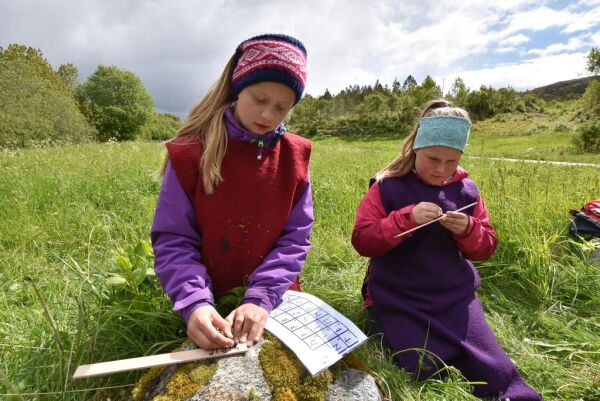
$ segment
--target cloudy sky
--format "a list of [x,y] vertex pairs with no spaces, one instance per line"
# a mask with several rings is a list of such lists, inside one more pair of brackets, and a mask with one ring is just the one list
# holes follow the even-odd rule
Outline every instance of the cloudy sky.
[[328,88],[333,94],[352,84],[372,84],[377,80],[390,86],[395,77],[402,82],[411,73],[419,82],[429,74],[448,92],[455,77],[460,76],[472,90],[487,85],[525,90],[586,75],[585,58],[591,47],[600,47],[600,0],[556,1],[507,0],[495,2],[484,0],[435,1],[365,0],[276,0],[270,1],[244,0],[154,0],[138,1],[116,0],[0,0],[0,46],[5,48],[12,42],[39,48],[54,67],[70,62],[77,66],[81,82],[101,64],[118,66],[139,75],[155,101],[158,110],[185,116],[193,104],[216,79],[239,42],[252,35],[270,32],[287,33],[303,41],[308,51],[309,73],[307,92],[318,96]]

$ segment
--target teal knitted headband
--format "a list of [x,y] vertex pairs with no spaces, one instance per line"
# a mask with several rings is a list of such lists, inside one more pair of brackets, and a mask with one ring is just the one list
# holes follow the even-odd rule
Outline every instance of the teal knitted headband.
[[413,147],[414,150],[427,147],[436,146],[442,146],[456,149],[463,152],[467,142],[471,125],[467,119],[454,116],[432,116],[422,118],[419,123]]

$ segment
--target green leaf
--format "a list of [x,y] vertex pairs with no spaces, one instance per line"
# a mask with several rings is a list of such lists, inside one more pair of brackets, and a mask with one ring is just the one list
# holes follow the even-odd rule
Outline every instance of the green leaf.
[[127,280],[123,277],[119,275],[113,275],[107,278],[107,282],[110,286],[117,287],[123,287],[127,282]]
[[125,272],[133,270],[132,269],[132,264],[129,258],[129,257],[122,255],[117,255],[116,258],[116,262],[120,269]]
[[134,287],[137,287],[145,280],[146,276],[146,269],[142,268],[140,268],[133,271],[132,274],[133,283],[132,283]]
[[151,245],[148,241],[141,241],[145,251],[145,255],[148,256],[153,256],[154,254],[153,249]]
[[140,241],[135,248],[134,252],[136,256],[138,256],[143,259],[146,255],[147,254],[146,250],[142,241]]

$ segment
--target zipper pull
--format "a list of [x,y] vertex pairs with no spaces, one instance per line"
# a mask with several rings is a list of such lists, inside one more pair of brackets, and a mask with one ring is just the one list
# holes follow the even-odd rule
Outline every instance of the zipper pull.
[[264,147],[264,140],[261,136],[261,138],[259,138],[257,145],[258,149],[257,154],[257,158],[258,160],[262,160],[263,151]]

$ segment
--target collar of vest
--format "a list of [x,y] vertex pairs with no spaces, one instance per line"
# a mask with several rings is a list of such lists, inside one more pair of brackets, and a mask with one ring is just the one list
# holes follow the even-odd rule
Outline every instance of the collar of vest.
[[232,104],[224,110],[224,116],[225,123],[228,134],[228,137],[235,140],[239,140],[244,142],[255,143],[262,139],[265,147],[270,148],[274,146],[277,142],[285,133],[286,129],[283,123],[275,130],[267,133],[263,135],[259,135],[252,132],[243,127],[235,118],[233,114],[235,108],[235,104]]

